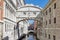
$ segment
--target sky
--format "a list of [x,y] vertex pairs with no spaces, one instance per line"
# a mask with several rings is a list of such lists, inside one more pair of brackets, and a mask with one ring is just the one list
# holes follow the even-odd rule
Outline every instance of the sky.
[[[25,2],[25,4],[32,4],[36,6],[38,6],[42,8],[44,8],[47,4],[49,1],[50,0],[24,0]],[[34,21],[33,20],[29,20],[29,22],[31,25]]]
[[34,20],[28,20],[29,23],[32,24],[34,23]]
[[33,4],[38,6],[44,8],[49,1],[50,0],[25,0],[25,4]]

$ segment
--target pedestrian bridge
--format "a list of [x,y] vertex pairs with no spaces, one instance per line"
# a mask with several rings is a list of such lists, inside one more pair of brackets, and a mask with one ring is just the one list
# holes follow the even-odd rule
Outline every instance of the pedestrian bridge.
[[34,34],[34,30],[29,30],[28,33],[33,32]]
[[34,30],[29,30],[27,35],[31,34],[36,35]]

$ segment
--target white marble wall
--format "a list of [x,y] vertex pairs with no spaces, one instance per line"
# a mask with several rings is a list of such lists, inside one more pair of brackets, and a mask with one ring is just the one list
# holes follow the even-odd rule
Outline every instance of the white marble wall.
[[27,34],[28,33],[28,29],[29,23],[26,21],[23,22],[23,21],[19,23],[19,28],[20,36],[23,34]]
[[16,11],[11,4],[11,2],[10,4],[7,0],[5,3],[4,1],[4,6],[5,4],[4,9],[4,13],[5,11],[4,15],[4,19],[2,20],[4,20],[3,25],[3,37],[4,39],[7,35],[9,38],[9,40],[15,40],[14,37],[14,27],[16,24],[16,15],[15,17]]
[[15,17],[16,12],[15,11],[10,5],[6,3],[5,6],[5,12],[4,17],[9,19],[13,21],[16,21],[16,15]]
[[2,40],[2,33],[3,23],[0,22],[0,40]]
[[28,33],[28,29],[29,23],[28,21],[25,21],[24,26],[24,32],[23,33],[27,34]]

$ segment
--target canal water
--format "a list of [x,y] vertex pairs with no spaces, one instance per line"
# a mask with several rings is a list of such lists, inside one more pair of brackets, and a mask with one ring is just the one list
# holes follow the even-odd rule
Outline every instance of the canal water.
[[34,35],[30,34],[29,35],[28,40],[36,40]]
[[29,34],[29,36],[28,36],[21,40],[36,40],[36,38],[33,34]]

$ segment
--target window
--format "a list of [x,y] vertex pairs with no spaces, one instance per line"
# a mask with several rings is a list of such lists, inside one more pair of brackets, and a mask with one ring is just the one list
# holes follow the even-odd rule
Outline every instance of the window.
[[54,9],[56,9],[56,2],[54,5]]
[[48,36],[49,40],[50,38],[50,33]]
[[51,12],[51,8],[49,8],[49,12]]
[[53,34],[53,40],[56,40],[56,38]]
[[46,24],[47,26],[47,22],[46,20]]
[[36,12],[33,13],[36,15]]
[[51,19],[49,19],[49,24],[51,24]]
[[47,16],[47,12],[46,10],[46,14]]
[[25,15],[26,15],[25,11],[24,14]]
[[56,16],[54,19],[54,23],[56,23]]

